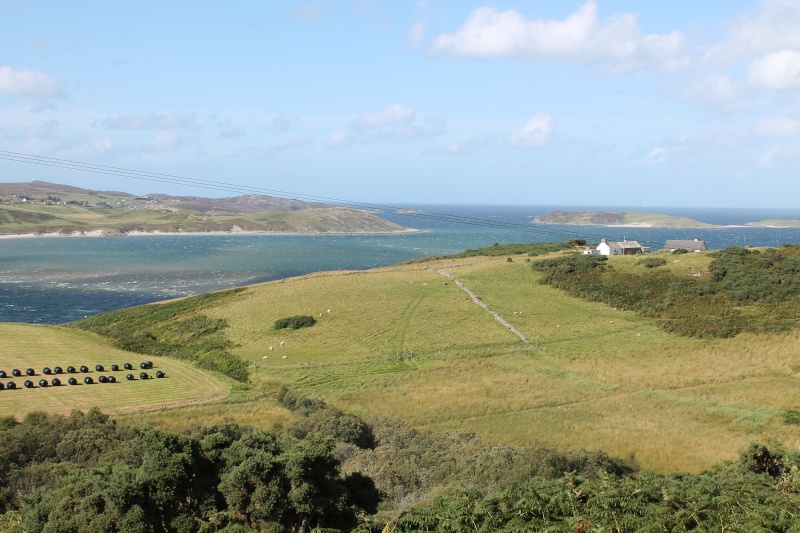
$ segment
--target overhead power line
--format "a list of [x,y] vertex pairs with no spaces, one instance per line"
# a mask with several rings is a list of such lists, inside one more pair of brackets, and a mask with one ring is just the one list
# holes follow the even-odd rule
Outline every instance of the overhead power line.
[[[367,210],[386,211],[394,215],[480,227],[511,230],[540,235],[556,239],[584,238],[588,240],[599,240],[603,236],[581,231],[570,231],[554,228],[493,220],[482,218],[407,208],[409,213],[401,212],[406,208],[372,203],[350,201],[328,197],[209,180],[109,166],[0,150],[0,159],[10,161],[49,167],[115,176],[152,182],[156,182],[214,190],[230,193],[264,195],[287,199],[315,202]],[[639,241],[646,245],[656,246],[646,241]]]

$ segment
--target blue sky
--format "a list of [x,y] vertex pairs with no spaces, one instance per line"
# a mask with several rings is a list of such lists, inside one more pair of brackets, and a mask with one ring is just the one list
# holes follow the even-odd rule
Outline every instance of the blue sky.
[[[214,2],[207,1],[135,2],[0,0],[0,150],[24,153],[354,201],[403,203],[463,203],[731,207],[798,207],[800,181],[800,0],[639,2],[621,0],[493,2],[419,0],[402,1]],[[0,161],[0,181],[46,180],[99,189],[218,196],[224,193]]]

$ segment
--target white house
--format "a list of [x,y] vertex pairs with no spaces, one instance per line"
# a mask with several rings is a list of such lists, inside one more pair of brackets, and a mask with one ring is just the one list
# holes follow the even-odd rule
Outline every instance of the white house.
[[631,255],[649,251],[649,248],[641,246],[637,241],[629,241],[626,239],[622,241],[606,241],[606,239],[602,239],[601,243],[598,245],[593,253],[607,256],[616,255]]

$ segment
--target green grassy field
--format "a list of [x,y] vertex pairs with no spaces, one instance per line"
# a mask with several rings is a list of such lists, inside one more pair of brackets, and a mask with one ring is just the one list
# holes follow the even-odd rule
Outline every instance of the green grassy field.
[[[86,410],[97,406],[108,413],[134,413],[141,410],[161,410],[181,406],[188,406],[221,399],[227,396],[231,387],[230,380],[200,371],[190,364],[166,358],[147,358],[112,348],[103,340],[90,334],[59,327],[16,324],[0,324],[0,369],[5,370],[9,377],[0,380],[5,384],[14,380],[17,390],[0,390],[0,416],[13,416],[20,418],[29,412],[42,411],[53,413],[67,413],[74,409]],[[80,384],[72,387],[66,384],[69,374],[60,375],[63,386],[40,388],[38,384],[39,379],[56,377],[42,375],[42,367],[60,366],[65,369],[70,365],[77,367],[85,365],[91,369],[88,374],[74,373]],[[138,377],[140,372],[139,363],[144,360],[152,360],[155,368],[147,371],[152,377],[158,369],[166,373],[166,378],[142,381]],[[110,367],[114,362],[122,367],[125,362],[134,364],[136,381],[125,381],[126,371],[111,372]],[[118,381],[114,384],[100,384],[97,380],[100,375],[114,375]],[[36,384],[36,388],[26,389],[22,386],[25,379],[31,379]],[[31,378],[24,376],[24,371],[30,367],[36,371],[36,376]],[[17,378],[10,376],[13,368],[21,369],[23,376]],[[95,382],[91,385],[83,384],[84,376],[91,376]],[[96,364],[103,364],[105,372],[95,371]]]
[[[514,444],[544,443],[562,449],[602,449],[617,456],[634,457],[645,469],[698,471],[733,457],[752,440],[773,438],[793,447],[799,444],[797,426],[786,423],[785,410],[800,408],[800,336],[796,329],[784,334],[742,334],[730,339],[697,339],[668,333],[651,319],[571,296],[539,282],[543,274],[533,270],[523,254],[508,261],[506,256],[444,259],[365,271],[321,273],[253,286],[175,316],[176,325],[195,313],[228,321],[224,334],[236,344],[231,350],[255,365],[250,386],[238,385],[227,399],[203,404],[213,386],[224,395],[226,381],[171,360],[158,360],[171,376],[180,367],[186,372],[186,385],[148,397],[136,396],[157,382],[92,387],[91,400],[77,392],[68,407],[60,390],[16,391],[12,408],[35,407],[15,398],[36,398],[35,408],[66,410],[100,400],[93,392],[115,391],[98,404],[119,412],[122,421],[149,423],[174,430],[198,424],[234,421],[262,427],[285,426],[297,418],[276,404],[276,391],[282,385],[359,415],[397,417],[426,432],[466,428],[494,440]],[[0,334],[15,330],[17,349],[5,342],[0,354],[26,353],[29,361],[43,361],[40,354],[53,352],[53,358],[86,353],[107,365],[115,353],[94,336],[64,329],[6,325]],[[668,262],[662,268],[680,276],[707,277],[710,258],[702,254],[664,255]],[[527,345],[436,269],[451,272],[491,308],[529,338]],[[311,315],[318,321],[313,327],[296,330],[274,330],[275,320],[294,315]],[[614,257],[608,262],[621,272],[648,272],[637,257]],[[166,410],[125,409],[137,399],[143,405],[168,405]],[[164,387],[179,383],[177,374]]]
[[[259,285],[205,313],[230,320],[229,336],[240,344],[234,351],[258,364],[258,378],[268,389],[284,384],[305,395],[320,397],[354,413],[399,417],[423,430],[469,428],[495,440],[519,444],[539,441],[562,448],[600,448],[621,456],[634,455],[646,468],[698,470],[732,457],[754,437],[772,437],[788,443],[796,436],[796,427],[783,423],[784,410],[800,407],[799,362],[796,357],[797,335],[741,335],[735,338],[709,341],[676,336],[659,329],[652,320],[571,297],[538,282],[539,276],[520,255],[511,263],[505,257],[433,262],[357,273],[330,273]],[[433,268],[443,268],[457,276],[486,303],[528,337],[532,344],[526,345]],[[707,257],[686,254],[664,267],[683,275],[707,275]],[[276,319],[301,313],[317,317],[315,327],[293,331],[275,331],[270,327]],[[636,258],[612,258],[615,269],[644,270]]]

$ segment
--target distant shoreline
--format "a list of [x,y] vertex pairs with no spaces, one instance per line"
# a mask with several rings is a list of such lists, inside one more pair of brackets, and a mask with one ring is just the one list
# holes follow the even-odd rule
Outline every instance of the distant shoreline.
[[155,231],[149,232],[143,231],[119,232],[107,232],[100,230],[82,232],[62,233],[55,232],[47,233],[0,234],[0,239],[31,238],[78,238],[85,237],[92,238],[115,237],[177,236],[237,236],[256,235],[279,236],[335,236],[358,235],[362,236],[379,235],[402,235],[428,232],[430,230],[422,230],[411,228],[407,228],[403,230],[387,232],[279,232],[257,231],[218,231],[196,232],[165,232]]

